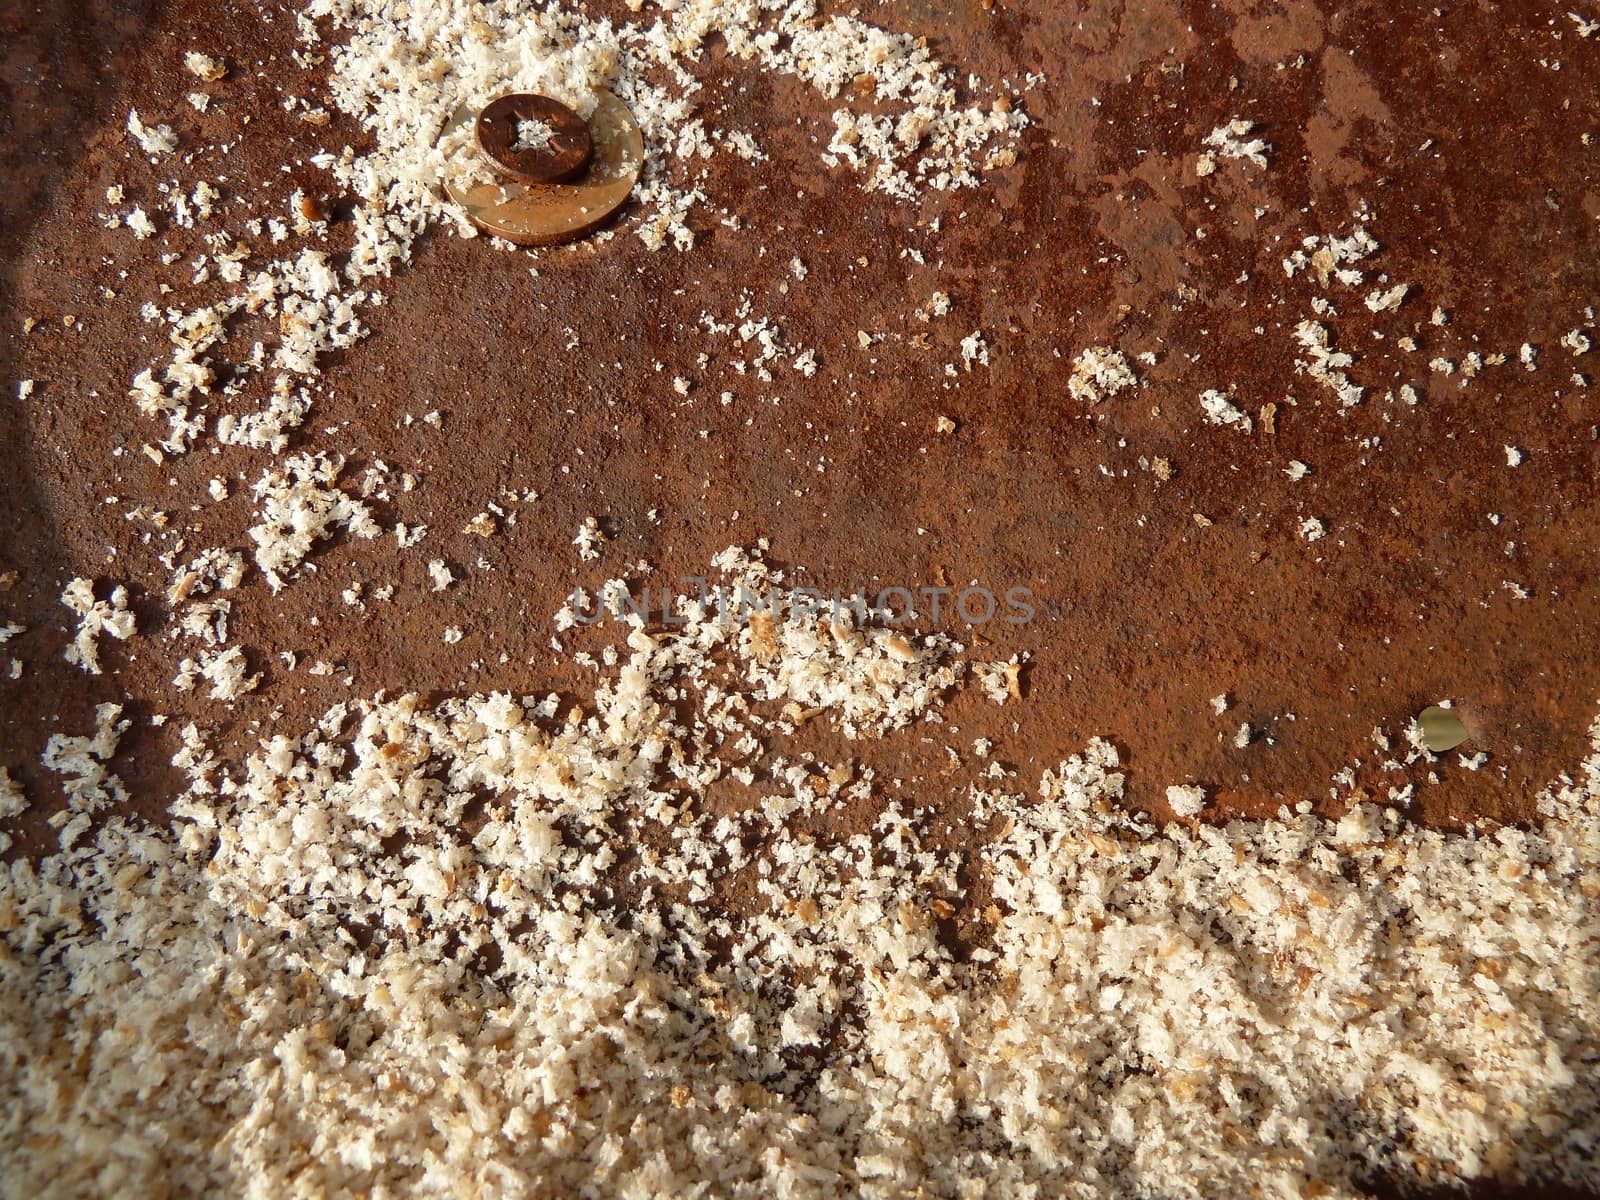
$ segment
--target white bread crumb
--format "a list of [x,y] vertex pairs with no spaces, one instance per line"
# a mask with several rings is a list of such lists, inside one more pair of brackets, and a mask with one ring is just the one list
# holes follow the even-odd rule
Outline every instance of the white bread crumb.
[[[1225,159],[1246,161],[1263,170],[1269,165],[1266,153],[1271,147],[1262,138],[1250,136],[1255,127],[1254,121],[1235,117],[1225,124],[1215,128],[1204,138],[1204,144]],[[1211,169],[1196,171],[1202,175],[1210,174],[1215,164],[1211,161]]]
[[226,66],[223,61],[198,51],[191,51],[185,53],[184,64],[185,68],[191,75],[208,82],[214,82],[223,78],[226,73]]
[[147,127],[140,118],[136,110],[130,109],[125,127],[145,153],[153,158],[163,156],[172,152],[177,147],[177,139],[170,127],[163,125]]
[[1175,815],[1182,817],[1192,817],[1198,815],[1206,806],[1206,796],[1203,788],[1195,785],[1171,785],[1166,788],[1166,798],[1168,805]]
[[135,615],[127,608],[127,591],[123,585],[115,585],[106,600],[96,600],[92,581],[84,578],[74,578],[67,584],[60,597],[61,603],[75,613],[79,619],[77,631],[65,652],[66,661],[92,675],[101,674],[97,640],[103,634],[118,640],[127,640],[135,633]]
[[1092,346],[1081,352],[1074,361],[1072,373],[1068,381],[1068,389],[1073,398],[1088,404],[1095,404],[1128,388],[1136,386],[1138,382],[1127,359],[1120,351],[1108,346]]

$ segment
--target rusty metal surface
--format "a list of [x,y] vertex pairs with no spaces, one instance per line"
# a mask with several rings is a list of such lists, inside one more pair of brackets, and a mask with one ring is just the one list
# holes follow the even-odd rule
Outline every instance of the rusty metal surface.
[[[151,430],[125,397],[130,376],[163,349],[137,311],[163,281],[183,289],[185,262],[161,268],[95,219],[110,183],[152,188],[163,175],[127,152],[126,109],[182,115],[184,145],[243,191],[326,187],[306,157],[362,138],[343,117],[315,128],[284,112],[285,97],[317,96],[317,74],[294,67],[292,9],[269,4],[250,22],[194,0],[161,6],[4,6],[4,172],[0,324],[6,481],[0,492],[0,567],[21,572],[0,613],[30,629],[8,647],[28,662],[21,681],[0,681],[0,758],[37,798],[49,790],[37,758],[51,732],[86,732],[96,701],[123,700],[136,721],[115,766],[158,820],[177,728],[195,719],[240,749],[374,690],[580,689],[586,676],[548,651],[549,615],[580,578],[572,532],[592,514],[612,533],[600,569],[648,559],[660,581],[703,572],[714,552],[761,537],[823,589],[966,582],[1033,590],[1037,620],[986,629],[985,657],[1031,653],[1025,702],[998,710],[972,690],[954,700],[944,732],[994,738],[999,759],[1033,774],[1103,734],[1124,752],[1132,803],[1161,812],[1166,784],[1204,782],[1226,812],[1269,814],[1288,801],[1324,801],[1337,770],[1376,757],[1369,735],[1449,696],[1496,770],[1445,770],[1413,808],[1430,823],[1525,816],[1535,790],[1580,760],[1600,688],[1595,391],[1555,394],[1555,371],[1502,371],[1468,390],[1437,380],[1416,411],[1318,404],[1279,351],[1312,294],[1277,263],[1305,233],[1344,230],[1361,201],[1374,205],[1386,271],[1495,349],[1554,342],[1600,294],[1600,195],[1593,147],[1579,141],[1600,111],[1600,45],[1548,38],[1558,6],[1454,6],[1447,16],[1382,4],[871,4],[861,15],[889,27],[923,29],[944,60],[994,80],[1042,71],[1020,160],[971,191],[902,206],[819,162],[831,106],[796,85],[709,52],[700,104],[710,119],[754,131],[770,160],[710,159],[692,253],[650,252],[628,234],[543,255],[532,278],[527,258],[435,232],[367,317],[373,336],[330,360],[311,419],[361,466],[379,458],[424,479],[385,514],[440,531],[423,551],[396,555],[392,542],[335,544],[281,597],[255,582],[237,596],[232,623],[266,679],[232,709],[170,690],[174,646],[148,635],[104,647],[107,675],[91,679],[60,660],[69,615],[55,599],[72,575],[165,580],[137,505],[163,508],[195,545],[243,544],[257,454],[228,447],[155,465],[136,452]],[[759,388],[730,370],[733,349],[703,332],[702,313],[726,321],[745,298],[822,358],[822,370]],[[1193,180],[1193,156],[1207,130],[1236,114],[1258,121],[1278,150],[1271,170],[1204,191]],[[1065,388],[1071,355],[1095,343],[1160,351],[1134,402],[1083,406]],[[938,747],[909,736],[894,743],[895,772],[961,836],[962,797]],[[1260,403],[1293,389],[1305,398],[1248,439],[1201,424],[1195,393],[1231,381]],[[207,114],[183,113],[182,55],[199,31],[237,67]],[[1354,338],[1363,311],[1352,297],[1342,323],[1374,385],[1428,376],[1390,342]],[[455,534],[506,486],[543,494],[493,540]],[[353,578],[397,583],[396,601],[357,613],[339,595]],[[949,377],[959,338],[985,330],[992,365]],[[434,555],[471,570],[447,594],[431,594],[424,565]],[[950,292],[955,311],[929,326],[912,313],[934,288]],[[285,670],[277,649],[338,665],[328,678]],[[24,851],[52,840],[39,803],[21,821]],[[159,628],[163,598],[136,591],[141,628]],[[1230,740],[1240,720],[1275,739],[1236,751]],[[238,478],[227,502],[201,502],[210,477]],[[1295,528],[1316,514],[1330,536],[1308,546]],[[1172,462],[1170,482],[1138,467],[1140,456]],[[1298,484],[1282,473],[1292,458],[1315,465]],[[1207,702],[1222,691],[1234,699],[1224,719]],[[443,428],[403,419],[438,409]],[[334,237],[349,204],[332,196]],[[41,381],[25,402],[10,384]]]

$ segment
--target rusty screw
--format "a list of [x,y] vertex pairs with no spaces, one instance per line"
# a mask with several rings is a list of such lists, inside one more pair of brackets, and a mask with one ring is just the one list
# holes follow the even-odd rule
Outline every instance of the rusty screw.
[[[552,245],[582,237],[600,227],[626,203],[644,164],[643,135],[625,103],[608,91],[597,89],[593,94],[593,110],[586,123],[592,147],[591,158],[580,177],[567,183],[524,183],[505,177],[486,183],[476,164],[453,166],[442,179],[444,191],[474,225],[488,233],[520,245]],[[548,120],[541,126],[519,128],[515,139],[524,148],[540,142],[546,158],[556,142],[556,133]],[[452,139],[486,115],[492,124],[497,113],[463,106],[450,119],[441,135]],[[500,165],[486,152],[481,156],[498,170]]]
[[476,137],[480,152],[493,169],[518,182],[534,184],[567,183],[586,172],[593,154],[593,143],[587,123],[571,109],[543,95],[523,93],[502,96],[485,107],[476,120]]

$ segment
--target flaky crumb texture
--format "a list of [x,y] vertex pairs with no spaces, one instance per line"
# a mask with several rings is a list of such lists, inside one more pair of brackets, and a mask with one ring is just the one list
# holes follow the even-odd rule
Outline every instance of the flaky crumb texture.
[[[225,769],[192,725],[175,764],[190,778],[167,831],[111,815],[43,861],[0,869],[0,1155],[8,1195],[486,1196],[565,1195],[1013,1196],[1360,1195],[1356,1181],[1383,1170],[1417,1182],[1538,1175],[1599,1187],[1600,751],[1545,793],[1535,826],[1448,837],[1363,805],[1340,818],[1157,826],[1123,808],[1120,757],[1102,740],[1030,783],[1001,770],[972,799],[973,836],[962,854],[930,849],[918,807],[887,799],[871,832],[844,836],[818,820],[842,794],[874,794],[863,768],[790,755],[787,738],[806,719],[888,739],[909,738],[967,678],[953,646],[901,632],[798,620],[784,607],[741,622],[685,600],[680,627],[655,635],[633,620],[616,666],[583,702],[498,693],[425,704],[411,695],[339,706],[297,736],[275,735],[238,770]],[[84,815],[115,804],[120,709],[105,705],[92,736],[59,739],[52,752]],[[957,957],[939,925],[982,893],[980,925]],[[752,588],[775,581],[759,560],[732,550],[718,563]],[[733,807],[707,799],[725,773],[743,788]],[[755,730],[774,753],[747,755]]]

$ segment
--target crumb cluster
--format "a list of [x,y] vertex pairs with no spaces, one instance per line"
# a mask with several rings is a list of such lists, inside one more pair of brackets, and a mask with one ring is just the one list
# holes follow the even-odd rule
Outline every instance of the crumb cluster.
[[[1394,1169],[1426,1182],[1535,1171],[1595,1187],[1600,1033],[1600,721],[1592,758],[1546,791],[1535,826],[1455,838],[1401,824],[1394,811],[1358,804],[1336,821],[1285,810],[1278,821],[1159,827],[1123,807],[1120,756],[1103,741],[1032,781],[997,765],[970,797],[975,837],[964,852],[933,849],[918,805],[890,803],[870,830],[848,834],[817,818],[873,778],[855,759],[819,760],[788,745],[808,720],[880,731],[931,720],[962,677],[955,646],[882,628],[809,625],[782,608],[731,624],[712,605],[681,598],[681,625],[660,633],[632,617],[617,664],[582,701],[491,693],[426,704],[412,694],[337,705],[310,729],[274,735],[237,770],[224,766],[192,725],[175,764],[189,777],[170,831],[114,815],[86,839],[90,818],[122,790],[108,766],[127,722],[108,704],[91,736],[53,739],[49,756],[73,797],[57,854],[0,869],[0,1151],[18,1188],[50,1195],[142,1191],[445,1195],[681,1193],[699,1187],[720,1195],[1192,1194],[1193,1186],[1356,1197],[1360,1176]],[[760,590],[775,580],[758,555],[732,549],[718,560],[728,583]],[[1168,803],[1191,816],[1205,803],[1201,787],[1173,785]],[[940,928],[955,920],[965,932],[959,957]],[[22,803],[0,778],[0,804]]]

